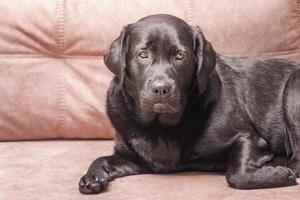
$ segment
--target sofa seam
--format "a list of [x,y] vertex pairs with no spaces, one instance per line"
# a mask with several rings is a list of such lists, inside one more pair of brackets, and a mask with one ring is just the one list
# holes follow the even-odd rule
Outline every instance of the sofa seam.
[[0,52],[0,58],[25,58],[23,59],[30,58],[42,58],[59,59],[63,60],[64,59],[100,59],[104,57],[104,55],[90,56],[86,56],[82,55],[78,56],[74,55],[73,56],[68,55],[54,56],[47,54],[1,54]]
[[299,24],[300,22],[300,0],[296,0],[296,7],[298,19]]
[[296,0],[296,8],[297,20],[297,24],[299,30],[300,28],[300,0]]
[[[65,60],[70,59],[78,59],[87,60],[91,59],[95,60],[99,60],[103,59],[104,56],[103,55],[93,56],[66,56],[68,55],[60,56],[49,56],[46,54],[0,54],[0,58],[15,59],[19,59],[17,58],[24,59],[32,59],[36,58],[43,59]],[[247,55],[245,56],[250,56],[248,57],[260,55],[265,56],[271,56],[299,54],[300,54],[299,49],[300,48],[298,48],[291,51],[285,51],[271,52],[263,53],[255,54],[257,53]],[[232,54],[233,57],[238,56],[237,54]]]
[[61,52],[64,50],[64,31],[65,33],[64,24],[65,19],[64,8],[64,0],[57,0],[56,13],[56,35],[57,47],[60,53]]
[[[295,15],[296,23],[295,21],[296,26],[295,28],[298,32],[298,36],[300,33],[300,0],[296,0],[291,6],[294,8],[293,12]],[[296,41],[295,41],[297,45],[300,41],[300,37],[296,38]],[[299,49],[300,47],[298,44],[297,46],[298,48],[296,49]],[[298,52],[300,52],[299,50]]]
[[299,55],[300,57],[300,55],[299,51],[296,51],[290,52],[283,51],[279,53],[262,53],[246,54],[248,55],[242,54],[241,55],[235,54],[222,54],[222,55],[230,57],[271,57],[269,58],[275,57],[290,56],[288,55],[294,56],[294,55],[298,57]]
[[[65,129],[66,125],[66,104],[65,100],[66,90],[64,72],[64,67],[60,67],[60,69],[58,72],[58,95],[57,93],[58,101],[58,137],[60,138],[64,136]],[[56,3],[56,32],[57,48],[60,53],[63,53],[64,47],[64,0],[57,0]]]
[[193,25],[194,22],[193,17],[194,19],[193,12],[193,1],[191,0],[187,0],[187,4],[185,12],[185,16],[186,20],[188,23],[188,24]]

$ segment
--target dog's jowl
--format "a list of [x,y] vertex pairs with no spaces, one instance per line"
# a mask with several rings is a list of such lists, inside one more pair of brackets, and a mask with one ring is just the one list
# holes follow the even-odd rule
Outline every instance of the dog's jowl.
[[229,185],[234,188],[243,189],[250,189],[288,186],[297,184],[296,179],[300,174],[300,63],[281,59],[230,58],[218,55],[198,27],[192,27],[180,19],[169,15],[151,15],[125,27],[118,38],[112,43],[105,57],[105,64],[115,75],[110,85],[107,95],[107,113],[116,131],[115,148],[113,155],[98,158],[90,166],[87,172],[79,181],[79,188],[81,193],[98,193],[105,190],[109,182],[116,178],[137,174],[175,172],[191,170],[200,171],[224,171]]

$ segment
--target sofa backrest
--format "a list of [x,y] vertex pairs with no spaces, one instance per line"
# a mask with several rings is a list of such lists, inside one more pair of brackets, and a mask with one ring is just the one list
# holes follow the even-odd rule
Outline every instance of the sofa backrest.
[[246,1],[242,0],[154,0],[150,1],[134,0],[129,1],[119,0],[75,0],[71,1],[57,0],[22,0],[17,1],[0,1],[0,140],[13,140],[57,138],[113,138],[113,129],[105,113],[105,107],[106,91],[112,75],[103,64],[103,54],[108,46],[119,34],[123,26],[150,14],[165,13],[175,15],[185,20],[192,25],[199,25],[209,41],[211,41],[216,51],[220,54],[232,56],[247,56],[280,57],[294,59],[300,59],[300,5],[299,0],[269,0],[265,1],[257,0]]

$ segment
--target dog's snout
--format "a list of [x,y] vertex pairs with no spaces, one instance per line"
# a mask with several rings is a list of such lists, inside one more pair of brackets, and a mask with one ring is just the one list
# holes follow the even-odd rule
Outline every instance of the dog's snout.
[[160,95],[161,97],[167,95],[171,92],[172,85],[168,82],[167,81],[162,79],[160,79],[153,81],[151,84],[151,90],[154,95]]

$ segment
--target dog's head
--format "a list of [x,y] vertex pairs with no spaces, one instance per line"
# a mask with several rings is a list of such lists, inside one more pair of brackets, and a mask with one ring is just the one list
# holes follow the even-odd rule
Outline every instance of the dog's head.
[[207,42],[199,28],[190,26],[182,20],[176,17],[168,15],[153,15],[144,18],[135,23],[131,24],[124,28],[120,35],[111,45],[109,50],[104,59],[106,65],[116,76],[119,82],[129,96],[133,97],[137,113],[141,121],[145,123],[150,122],[157,118],[164,124],[172,125],[177,124],[187,103],[187,100],[192,89],[196,86],[200,95],[206,90],[208,77],[215,65],[215,53],[209,42]]

